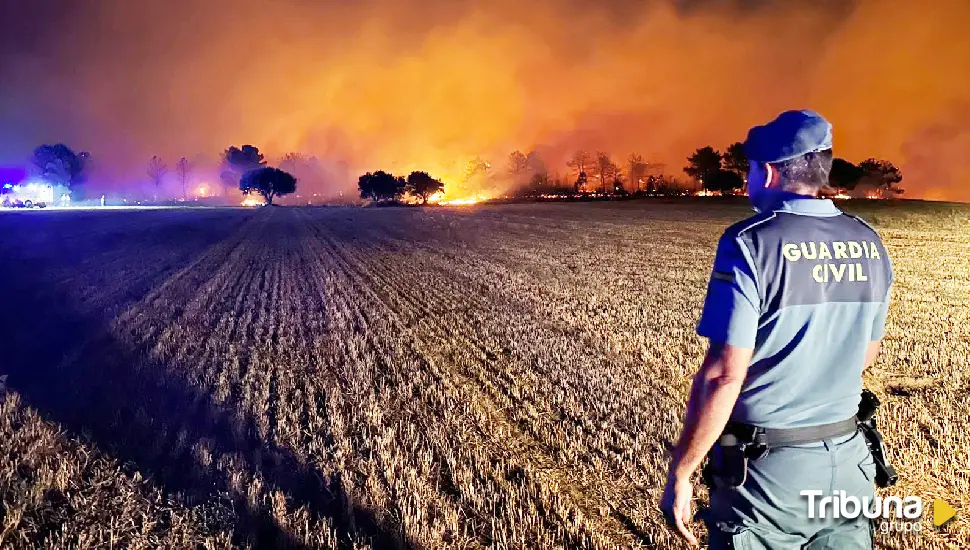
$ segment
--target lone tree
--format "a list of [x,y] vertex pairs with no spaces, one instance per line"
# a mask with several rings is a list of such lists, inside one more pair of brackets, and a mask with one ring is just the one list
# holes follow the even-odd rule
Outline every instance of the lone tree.
[[841,158],[834,158],[829,176],[829,187],[839,190],[851,190],[855,188],[865,174],[863,169],[852,163]]
[[358,182],[358,186],[361,199],[370,199],[375,202],[398,201],[405,191],[407,186],[406,180],[402,177],[397,177],[389,173],[382,171],[378,171],[373,173],[369,172],[359,177]]
[[723,168],[728,171],[735,173],[745,179],[749,170],[749,162],[741,142],[735,142],[727,147],[723,155]]
[[158,156],[153,156],[149,162],[147,173],[155,186],[155,200],[158,200],[158,196],[161,182],[168,170],[163,160]]
[[187,200],[187,180],[191,167],[187,157],[181,157],[176,164],[176,170],[183,192],[183,200]]
[[85,152],[76,153],[62,142],[54,145],[40,145],[33,151],[32,160],[40,176],[52,184],[65,186],[72,189],[72,194],[85,180],[85,169],[90,163],[90,154]]
[[860,162],[859,167],[863,173],[862,180],[880,191],[884,196],[890,193],[897,195],[901,194],[905,191],[897,185],[902,181],[903,177],[901,171],[894,165],[890,161],[872,158]]
[[297,182],[296,178],[287,172],[274,167],[261,167],[246,172],[240,180],[239,188],[244,194],[254,191],[259,193],[264,197],[268,204],[272,205],[274,197],[281,196],[295,192]]
[[444,186],[443,182],[430,176],[428,173],[421,171],[413,171],[407,178],[406,190],[409,194],[422,199],[422,204],[427,204],[428,199],[436,193],[444,190]]
[[228,170],[221,172],[220,177],[227,188],[237,183],[241,183],[241,176],[248,172],[265,166],[266,162],[263,155],[259,151],[257,147],[250,145],[244,145],[240,148],[233,146],[229,147],[223,154],[224,165]]

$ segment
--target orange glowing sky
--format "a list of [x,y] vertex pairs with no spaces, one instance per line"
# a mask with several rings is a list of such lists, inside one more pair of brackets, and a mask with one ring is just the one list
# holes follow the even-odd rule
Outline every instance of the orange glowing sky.
[[327,160],[339,184],[350,191],[362,171],[424,169],[441,176],[459,175],[468,159],[478,154],[503,167],[510,150],[540,148],[554,171],[576,147],[608,151],[620,162],[634,151],[678,174],[692,149],[707,144],[720,148],[743,138],[747,129],[789,108],[814,108],[836,125],[836,153],[856,162],[870,156],[888,158],[902,167],[907,197],[970,201],[970,32],[970,3],[965,0],[731,1],[654,2],[555,0],[475,2],[471,0],[235,2],[40,1],[0,8],[0,72],[4,82],[0,105],[0,163],[22,162],[38,143],[60,141],[93,154],[100,179],[114,183],[145,180],[146,161],[155,153],[172,162],[180,156],[214,159],[229,144],[256,143],[271,160],[288,151],[303,151]]

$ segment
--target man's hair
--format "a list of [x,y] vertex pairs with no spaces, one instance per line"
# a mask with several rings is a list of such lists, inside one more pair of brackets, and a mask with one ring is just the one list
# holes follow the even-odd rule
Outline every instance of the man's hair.
[[833,151],[829,149],[818,152],[808,153],[799,157],[771,164],[772,168],[778,172],[782,189],[791,190],[798,187],[807,186],[812,188],[817,192],[827,190],[833,162]]

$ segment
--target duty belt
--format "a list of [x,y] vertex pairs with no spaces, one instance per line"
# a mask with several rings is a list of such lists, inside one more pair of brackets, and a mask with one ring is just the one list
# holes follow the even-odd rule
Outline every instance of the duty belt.
[[721,437],[721,444],[728,446],[735,445],[739,442],[751,444],[761,447],[771,448],[804,444],[839,437],[853,433],[858,430],[858,419],[854,416],[845,420],[827,424],[795,428],[763,428],[735,422],[728,423]]
[[721,448],[719,464],[715,465],[709,452],[709,459],[702,472],[703,478],[708,487],[715,488],[714,478],[720,478],[727,486],[735,488],[742,486],[747,478],[748,461],[762,459],[774,448],[816,442],[854,433],[860,428],[856,416],[839,422],[806,427],[781,429],[775,428],[764,428],[736,422],[729,422],[718,441]]

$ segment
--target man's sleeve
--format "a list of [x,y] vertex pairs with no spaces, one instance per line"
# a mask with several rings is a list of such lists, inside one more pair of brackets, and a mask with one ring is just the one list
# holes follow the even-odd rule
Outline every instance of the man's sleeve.
[[697,333],[715,342],[753,349],[755,345],[760,314],[760,299],[757,287],[757,281],[752,265],[750,255],[741,243],[732,235],[725,234],[719,242],[702,314],[697,327]]
[[888,308],[890,300],[888,293],[885,299],[881,304],[876,313],[873,324],[870,339],[870,341],[880,341],[884,336],[886,319],[888,312]]
[[885,297],[876,313],[873,323],[870,341],[880,341],[884,336],[886,319],[890,302],[890,294],[891,286],[894,281],[894,275],[891,262],[884,246],[883,249],[885,257],[886,267],[888,271],[888,278],[887,289]]

